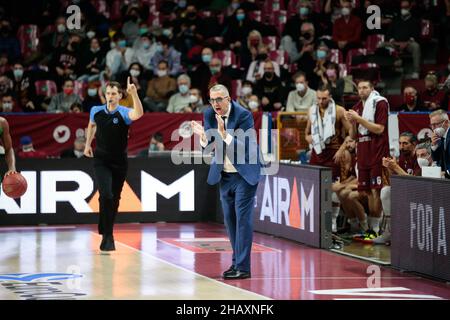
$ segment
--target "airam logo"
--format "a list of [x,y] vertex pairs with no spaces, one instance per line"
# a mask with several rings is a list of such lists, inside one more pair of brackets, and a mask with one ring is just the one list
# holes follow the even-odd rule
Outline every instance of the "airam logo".
[[[298,185],[296,178],[292,179],[277,177],[272,177],[266,176],[264,187],[264,191],[260,214],[260,220],[263,221],[269,216],[271,223],[283,224],[301,230],[306,230],[310,232],[314,232],[314,184],[312,184],[309,190],[305,189],[304,185],[301,181]],[[309,219],[309,224],[307,225],[306,220],[307,216]],[[292,188],[289,180],[293,181]]]
[[70,273],[13,273],[11,274],[0,274],[0,286],[18,296],[19,299],[30,300],[73,300],[86,295],[85,293],[79,292],[81,287],[80,279],[82,278],[82,274]]

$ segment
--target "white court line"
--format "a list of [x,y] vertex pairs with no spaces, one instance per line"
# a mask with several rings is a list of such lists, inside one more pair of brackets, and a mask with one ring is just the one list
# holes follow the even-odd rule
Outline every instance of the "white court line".
[[75,226],[32,226],[30,227],[0,227],[0,232],[3,231],[10,231],[31,230],[29,231],[38,230],[49,230],[68,229],[74,229],[77,227]]
[[332,252],[347,256],[361,260],[367,261],[379,264],[386,266],[391,265],[391,263],[386,262],[368,257],[361,256],[354,254],[342,251],[335,249],[330,249]]
[[[251,294],[260,297],[265,300],[273,300],[273,299],[256,293],[251,291],[246,290],[214,279],[200,274],[193,271],[177,265],[157,257],[153,255],[125,244],[119,241],[115,241],[115,243],[144,255],[148,256],[160,262],[167,264],[171,266],[189,273],[202,278],[216,282],[221,285],[235,289],[244,293]],[[100,235],[92,231],[90,232],[96,236],[100,237]],[[248,279],[244,279],[247,280],[252,279],[250,278]]]

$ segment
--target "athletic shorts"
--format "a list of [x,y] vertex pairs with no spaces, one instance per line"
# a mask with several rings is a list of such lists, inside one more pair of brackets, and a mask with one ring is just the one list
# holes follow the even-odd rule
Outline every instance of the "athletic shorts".
[[381,189],[382,187],[390,184],[389,173],[387,169],[380,165],[375,167],[362,169],[358,169],[358,191],[369,191],[372,189]]

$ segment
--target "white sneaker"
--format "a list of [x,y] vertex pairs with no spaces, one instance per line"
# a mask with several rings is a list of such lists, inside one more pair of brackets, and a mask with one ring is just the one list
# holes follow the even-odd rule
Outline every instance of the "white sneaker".
[[376,244],[386,244],[386,243],[391,241],[391,234],[389,232],[385,231],[384,233],[377,237],[378,238],[373,239],[373,243]]

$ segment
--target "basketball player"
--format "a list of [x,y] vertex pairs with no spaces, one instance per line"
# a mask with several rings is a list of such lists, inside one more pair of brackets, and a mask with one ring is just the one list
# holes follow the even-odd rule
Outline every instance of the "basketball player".
[[[113,228],[116,215],[118,210],[121,192],[126,176],[128,163],[127,158],[128,131],[132,121],[138,120],[143,114],[143,107],[138,95],[136,86],[130,82],[128,77],[127,92],[132,98],[134,104],[132,109],[119,105],[119,101],[122,99],[121,86],[118,82],[111,82],[107,85],[105,96],[108,104],[93,107],[90,112],[90,120],[88,125],[85,150],[84,153],[87,157],[94,157],[94,168],[99,191],[99,206],[100,210],[98,230],[103,237],[100,247],[101,251],[111,251],[115,250],[113,234]],[[95,134],[96,141],[96,148],[94,153],[91,146]]]
[[[7,164],[8,170],[5,175],[6,176],[11,174],[16,173],[15,162],[15,158],[14,151],[12,145],[12,141],[9,129],[9,125],[6,119],[2,117],[0,117],[0,138],[1,144],[2,144],[5,151],[5,159]],[[2,177],[0,175],[0,182],[2,181]]]

